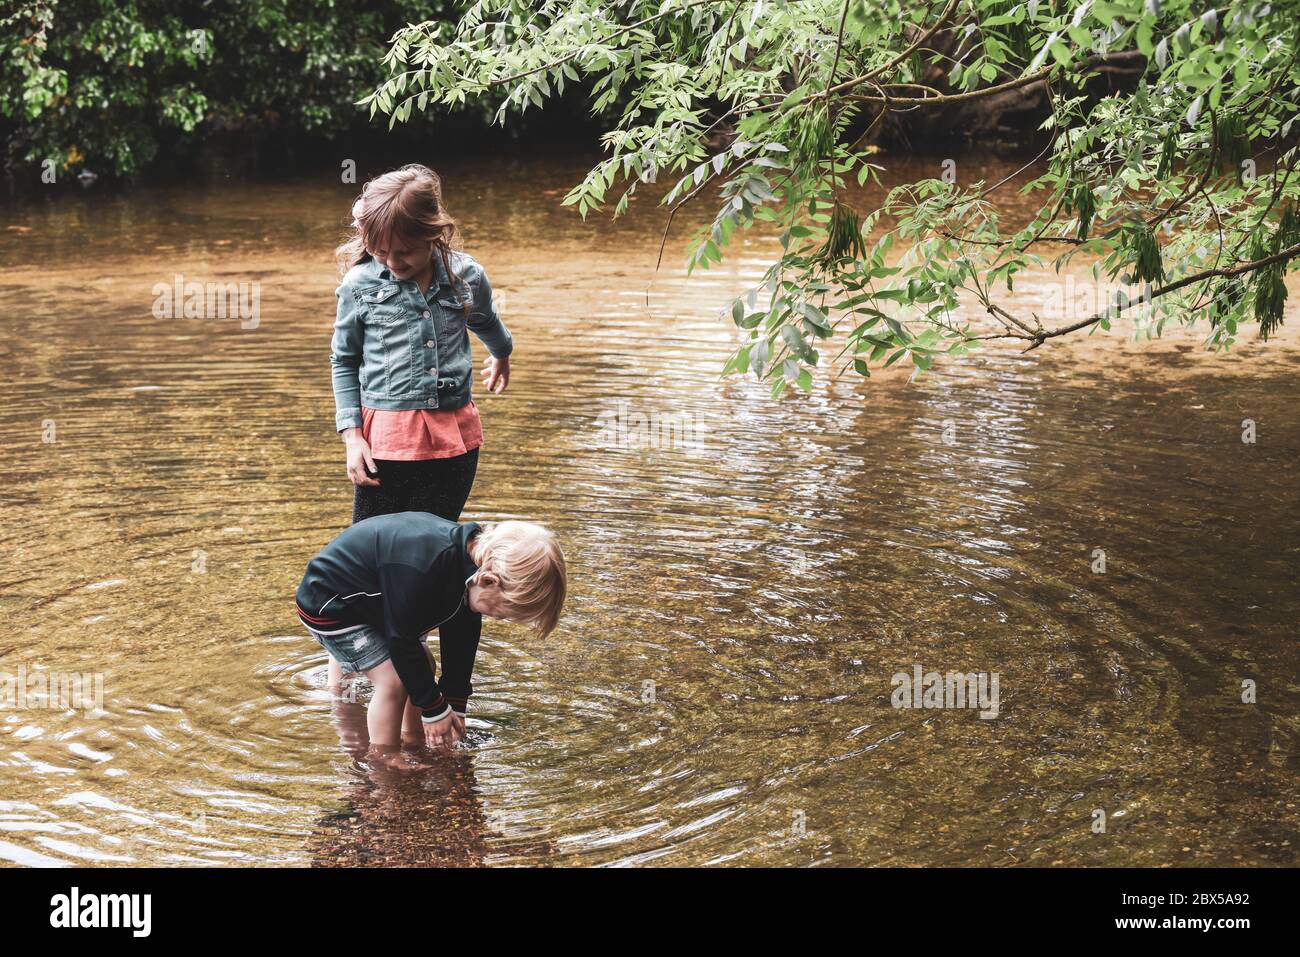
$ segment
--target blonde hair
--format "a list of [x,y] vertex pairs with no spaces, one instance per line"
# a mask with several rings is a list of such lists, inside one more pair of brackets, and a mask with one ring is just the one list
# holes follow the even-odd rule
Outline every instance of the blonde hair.
[[[377,244],[397,238],[416,244],[429,243],[432,253],[441,257],[446,273],[455,285],[462,278],[453,271],[450,259],[450,250],[461,243],[458,225],[442,205],[441,180],[434,171],[423,165],[412,163],[382,174],[368,181],[352,207],[351,235],[335,249],[340,275],[346,274],[351,268],[372,258],[370,250]],[[469,309],[470,301],[465,296],[465,308]]]
[[499,579],[502,598],[510,610],[510,619],[530,623],[541,638],[547,636],[557,625],[567,593],[567,576],[565,562],[558,540],[552,531],[538,524],[515,520],[484,523],[471,544],[471,553],[481,572],[489,572]]

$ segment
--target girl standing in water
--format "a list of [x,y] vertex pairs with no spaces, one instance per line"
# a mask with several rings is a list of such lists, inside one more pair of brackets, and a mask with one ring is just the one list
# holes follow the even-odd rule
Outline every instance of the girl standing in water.
[[376,515],[408,510],[427,511],[456,522],[473,485],[482,433],[477,409],[471,398],[472,359],[467,329],[474,331],[490,352],[484,367],[484,384],[493,394],[506,391],[513,338],[494,308],[491,287],[483,268],[469,255],[451,248],[459,239],[457,226],[442,206],[440,180],[429,168],[413,163],[370,180],[353,207],[353,234],[337,251],[344,277],[336,292],[338,303],[331,357],[337,428],[346,443],[348,476],[354,484],[353,522]]
[[[473,485],[482,438],[481,420],[471,396],[473,367],[468,332],[472,330],[488,350],[482,379],[489,392],[501,394],[508,386],[513,338],[495,310],[490,282],[481,266],[469,254],[451,248],[460,241],[457,225],[443,207],[439,176],[423,165],[409,164],[368,181],[352,209],[354,233],[336,251],[343,277],[336,293],[338,304],[331,349],[331,364],[337,428],[346,446],[347,474],[354,485],[353,524],[377,515],[420,510],[457,522]],[[479,638],[480,616],[467,614],[447,621],[438,631],[444,666],[449,647],[473,657]],[[471,689],[467,680],[465,687],[443,688],[462,722]],[[407,706],[410,737],[421,738],[418,710]],[[330,687],[337,690],[341,676],[339,663],[331,657]]]

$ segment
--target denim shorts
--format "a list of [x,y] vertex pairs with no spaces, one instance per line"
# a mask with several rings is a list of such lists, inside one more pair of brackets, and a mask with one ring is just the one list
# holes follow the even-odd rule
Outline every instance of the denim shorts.
[[391,657],[384,636],[376,629],[370,626],[362,626],[342,634],[322,634],[312,629],[308,629],[313,636],[345,671],[364,672],[376,667]]

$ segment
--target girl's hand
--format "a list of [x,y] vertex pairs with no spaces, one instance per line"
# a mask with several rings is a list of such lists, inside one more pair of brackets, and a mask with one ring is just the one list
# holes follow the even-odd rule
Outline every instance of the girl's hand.
[[361,436],[360,429],[350,429],[345,434],[347,465],[347,474],[351,481],[357,486],[376,486],[380,484],[378,480],[369,476],[366,472],[367,467],[372,471],[377,472],[368,444]]
[[483,380],[486,389],[490,392],[497,394],[503,393],[508,386],[510,370],[509,357],[499,358],[489,355],[484,363]]
[[447,717],[437,722],[429,723],[424,723],[425,742],[431,748],[453,745],[464,737],[465,730],[464,719],[453,710]]

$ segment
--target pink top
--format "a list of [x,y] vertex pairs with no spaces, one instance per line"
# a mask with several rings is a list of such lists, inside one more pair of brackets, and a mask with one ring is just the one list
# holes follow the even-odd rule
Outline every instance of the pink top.
[[482,445],[481,421],[475,404],[471,400],[466,406],[452,410],[445,409],[389,411],[362,407],[362,434],[375,459],[412,461],[452,457],[464,454]]

